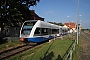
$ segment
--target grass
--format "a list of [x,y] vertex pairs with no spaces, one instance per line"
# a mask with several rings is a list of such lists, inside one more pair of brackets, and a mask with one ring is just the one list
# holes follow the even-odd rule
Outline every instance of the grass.
[[30,50],[15,56],[7,60],[58,60],[62,59],[62,58],[70,46],[72,44],[73,40],[58,40],[60,39],[52,41],[49,43],[45,43],[42,45],[36,47]]
[[73,57],[72,60],[78,60],[78,55],[79,49],[79,45],[76,45],[75,49],[73,53]]
[[79,54],[80,44],[82,39],[82,35],[79,36],[79,41],[77,45],[76,43],[75,51],[73,53],[73,59],[71,60],[79,60],[79,58],[80,52]]
[[17,46],[23,44],[23,43],[19,41],[16,41],[12,42],[8,42],[1,44],[0,45],[0,51],[6,50]]

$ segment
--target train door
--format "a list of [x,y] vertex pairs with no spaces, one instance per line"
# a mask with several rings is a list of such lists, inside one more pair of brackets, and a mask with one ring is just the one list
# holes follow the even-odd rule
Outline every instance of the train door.
[[43,38],[43,42],[44,41],[49,39],[49,31],[48,33],[49,29],[50,28],[42,28],[41,33]]
[[62,28],[60,28],[60,30],[59,34],[62,35]]

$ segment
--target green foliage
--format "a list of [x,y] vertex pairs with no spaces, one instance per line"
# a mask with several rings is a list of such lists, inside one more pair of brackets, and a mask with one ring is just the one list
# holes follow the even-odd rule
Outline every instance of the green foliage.
[[48,22],[54,24],[61,26],[64,26],[64,23],[63,25],[60,21],[60,23],[54,22]]
[[88,29],[80,29],[83,31],[90,31],[90,29],[86,28]]
[[24,22],[23,21],[30,18],[30,9],[29,11],[30,6],[38,5],[37,4],[37,2],[41,1],[39,0],[0,0],[0,27],[4,26],[2,27],[9,26],[18,26],[20,22]]
[[63,56],[68,49],[72,43],[74,41],[70,40],[55,40],[53,41],[49,42],[51,43],[45,43],[42,45],[38,46],[35,48],[25,52],[26,53],[23,53],[13,57],[10,59],[8,60],[21,60],[19,59],[24,60],[61,60]]
[[79,45],[76,45],[75,50],[73,53],[73,54],[72,58],[73,56],[72,60],[80,60],[78,58],[79,54],[78,56],[79,49]]
[[7,42],[3,44],[0,44],[0,51],[2,51],[12,47],[15,47],[19,45],[22,45],[23,43],[19,41],[16,41],[12,42]]

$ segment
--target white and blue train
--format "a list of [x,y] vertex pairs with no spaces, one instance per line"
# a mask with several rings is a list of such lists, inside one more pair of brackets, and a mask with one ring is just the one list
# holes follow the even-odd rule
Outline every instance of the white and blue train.
[[21,29],[20,30],[20,41],[27,42],[32,42],[37,43],[45,41],[53,38],[61,35],[63,30],[66,30],[66,28],[64,28],[61,26],[60,26],[46,22],[38,20],[27,20],[29,21],[25,21],[22,25]]

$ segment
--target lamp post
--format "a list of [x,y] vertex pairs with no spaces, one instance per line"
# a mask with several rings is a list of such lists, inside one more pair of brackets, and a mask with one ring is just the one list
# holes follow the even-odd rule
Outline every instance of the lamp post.
[[[79,24],[81,25],[81,20],[79,20]],[[81,17],[83,15],[78,15]],[[80,18],[79,17],[79,19],[80,19]]]
[[69,26],[68,24],[69,28],[69,34],[70,32],[70,16],[67,16],[69,20]]
[[79,0],[77,0],[77,20],[76,18],[77,23],[76,21],[77,27],[77,35],[76,40],[76,44],[78,44],[78,26],[79,14]]
[[81,20],[79,20],[79,34],[80,36],[81,26]]
[[[79,20],[79,24],[81,25],[81,20]],[[78,15],[81,17],[83,15]],[[79,19],[80,19],[80,18],[79,17]]]
[[79,20],[80,22],[79,21],[81,27],[81,20]]

